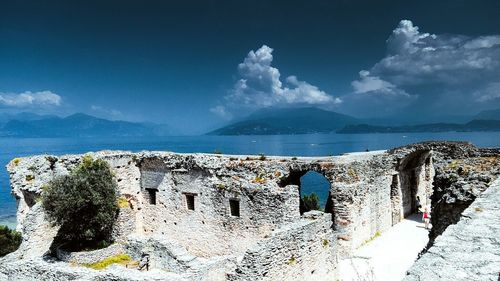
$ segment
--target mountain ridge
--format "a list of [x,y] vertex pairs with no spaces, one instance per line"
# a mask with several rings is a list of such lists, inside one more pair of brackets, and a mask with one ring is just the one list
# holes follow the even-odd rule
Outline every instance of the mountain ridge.
[[[213,135],[268,135],[291,134],[326,133],[336,132],[345,134],[350,133],[374,133],[409,132],[435,132],[458,131],[500,131],[500,125],[495,121],[500,121],[500,109],[482,111],[475,115],[471,115],[469,119],[464,116],[459,116],[452,119],[459,122],[449,122],[449,117],[442,120],[448,120],[448,122],[433,122],[425,123],[405,122],[399,121],[407,124],[397,124],[396,118],[370,119],[361,119],[344,114],[312,107],[303,107],[301,108],[267,108],[258,110],[249,115],[230,124],[209,132],[206,134]],[[462,122],[457,120],[466,120]],[[435,116],[432,120],[436,120]]]
[[241,120],[212,131],[206,134],[213,135],[256,135],[279,134],[295,134],[318,133],[324,133],[333,132],[349,124],[353,124],[359,122],[357,118],[347,115],[331,111],[324,110],[312,107],[306,107],[302,108],[277,108],[279,109],[267,108],[250,114],[247,119]]
[[161,125],[131,122],[127,121],[115,121],[96,117],[82,113],[76,113],[65,117],[51,116],[41,116],[41,118],[22,120],[13,119],[6,122],[0,128],[0,136],[9,137],[101,137],[116,137],[149,136],[158,136],[165,135],[159,132],[163,131],[165,134],[165,125]]

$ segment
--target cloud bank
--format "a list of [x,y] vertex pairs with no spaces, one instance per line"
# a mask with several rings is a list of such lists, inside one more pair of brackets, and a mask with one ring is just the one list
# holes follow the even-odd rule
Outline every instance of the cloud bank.
[[[346,103],[355,108],[354,100],[358,104],[363,101],[379,106],[376,110],[384,110],[388,107],[417,110],[423,111],[422,105],[427,103],[429,111],[456,112],[461,110],[472,111],[492,106],[486,102],[500,101],[500,35],[496,35],[472,37],[463,35],[449,34],[438,35],[422,32],[410,20],[402,20],[387,40],[387,55],[368,70],[360,71],[359,78],[351,83],[353,92],[345,97]],[[385,101],[378,104],[372,101]]]
[[32,108],[54,106],[60,106],[62,102],[62,98],[58,95],[50,91],[40,91],[36,92],[27,91],[20,93],[8,93],[0,92],[0,105],[3,105],[4,107],[21,108]]
[[255,109],[274,106],[287,106],[299,104],[316,105],[328,105],[337,104],[341,102],[340,98],[335,98],[308,82],[299,80],[296,76],[288,76],[283,83],[280,79],[281,74],[279,70],[272,66],[273,57],[272,53],[274,49],[264,45],[256,51],[250,51],[242,63],[238,64],[238,70],[239,78],[230,93],[224,97],[224,101],[220,104],[210,109],[211,112],[222,117],[228,118],[232,117],[231,110],[238,109]]

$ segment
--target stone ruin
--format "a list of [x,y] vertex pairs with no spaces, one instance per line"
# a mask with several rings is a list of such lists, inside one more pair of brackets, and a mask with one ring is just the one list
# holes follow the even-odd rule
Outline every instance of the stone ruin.
[[[166,152],[145,152],[105,151],[88,154],[107,161],[115,174],[120,196],[130,203],[121,207],[114,230],[115,244],[107,248],[91,252],[69,253],[51,247],[59,229],[49,224],[38,200],[43,186],[56,176],[68,173],[80,163],[83,155],[49,156],[45,155],[22,158],[9,164],[12,193],[17,199],[17,230],[23,233],[23,241],[19,249],[0,260],[0,280],[273,280],[337,280],[337,265],[339,259],[350,256],[354,250],[377,234],[385,231],[416,211],[418,195],[422,205],[432,205],[432,228],[429,244],[421,255],[425,258],[437,237],[443,233],[449,225],[459,222],[463,212],[499,175],[500,149],[479,149],[468,143],[455,142],[426,142],[384,151],[366,152],[327,157],[294,157],[219,155],[211,154],[182,154]],[[310,170],[323,174],[330,184],[329,194],[324,211],[304,212],[301,196],[300,178]],[[144,272],[119,266],[111,266],[105,270],[98,271],[74,265],[98,261],[117,253],[127,253],[135,260],[140,260],[142,254],[147,253],[150,258],[150,271]],[[418,271],[410,271],[409,280],[418,280]],[[496,263],[500,260],[499,245],[496,241]]]

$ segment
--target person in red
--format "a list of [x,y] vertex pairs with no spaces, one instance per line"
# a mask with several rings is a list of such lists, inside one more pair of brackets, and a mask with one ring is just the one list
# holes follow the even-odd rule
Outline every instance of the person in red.
[[422,218],[425,224],[425,228],[428,229],[429,229],[429,224],[431,215],[430,214],[430,209],[429,207],[425,207]]

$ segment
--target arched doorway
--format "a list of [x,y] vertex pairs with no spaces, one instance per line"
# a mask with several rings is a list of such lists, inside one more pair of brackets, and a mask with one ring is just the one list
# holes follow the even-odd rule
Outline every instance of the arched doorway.
[[331,202],[330,189],[331,184],[325,176],[317,172],[313,171],[309,171],[300,177],[300,189],[299,189],[301,200],[301,204],[300,208],[302,213],[313,210],[318,210],[331,213],[332,206]]
[[430,205],[430,196],[432,193],[432,168],[430,151],[416,151],[410,154],[400,162],[397,173],[393,175],[391,187],[391,198],[393,217],[392,215],[393,224],[397,223],[403,219],[412,215],[418,212],[420,207],[424,207]]

